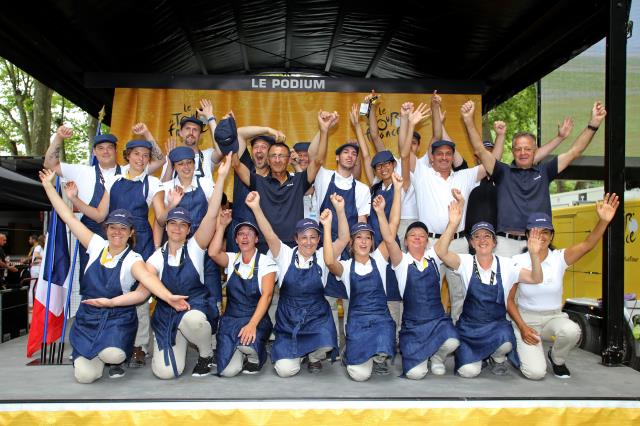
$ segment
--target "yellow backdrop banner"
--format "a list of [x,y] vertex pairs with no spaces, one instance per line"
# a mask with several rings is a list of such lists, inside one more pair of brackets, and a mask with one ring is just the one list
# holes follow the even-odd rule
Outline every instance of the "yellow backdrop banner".
[[[327,168],[335,168],[335,148],[350,139],[356,138],[348,116],[352,104],[361,102],[368,93],[314,92],[287,92],[151,89],[138,89],[118,88],[115,92],[112,115],[111,132],[119,138],[119,156],[127,141],[134,137],[131,131],[134,123],[145,122],[162,149],[169,136],[176,136],[179,129],[179,122],[182,117],[196,115],[200,99],[210,99],[214,106],[214,112],[218,120],[229,111],[233,110],[238,126],[255,125],[272,127],[285,133],[289,147],[300,141],[309,141],[318,130],[317,115],[318,110],[337,111],[340,115],[340,122],[330,136],[325,164]],[[400,106],[403,102],[410,101],[417,105],[422,102],[430,104],[431,94],[382,94],[376,105],[378,120],[378,131],[387,148],[397,155],[397,139]],[[476,127],[481,130],[481,96],[476,94],[462,95],[449,95],[441,93],[446,118],[445,123],[446,129],[460,151],[471,165],[473,158],[467,136],[459,113],[460,107],[466,100],[474,100],[477,106]],[[423,136],[419,155],[424,154],[431,137],[431,120],[427,119],[415,129]],[[201,139],[201,150],[212,146],[208,126]]]

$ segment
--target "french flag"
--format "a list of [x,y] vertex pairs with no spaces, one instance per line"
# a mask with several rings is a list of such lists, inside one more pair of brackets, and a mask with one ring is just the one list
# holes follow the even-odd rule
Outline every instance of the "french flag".
[[[70,259],[66,225],[58,216],[56,212],[52,210],[44,251],[45,255],[41,265],[33,307],[32,320],[27,343],[27,357],[30,357],[41,349],[41,345],[44,341],[45,327],[46,325],[46,344],[52,343],[62,336],[64,320],[64,306],[66,301],[68,277],[70,273]],[[52,267],[48,266],[52,263]]]

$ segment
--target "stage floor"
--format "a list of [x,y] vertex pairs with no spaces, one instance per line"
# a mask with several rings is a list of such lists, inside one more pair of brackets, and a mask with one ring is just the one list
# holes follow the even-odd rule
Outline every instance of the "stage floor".
[[498,377],[485,370],[476,379],[463,379],[452,374],[453,358],[447,360],[447,375],[435,377],[429,373],[424,380],[414,381],[399,377],[401,370],[401,359],[397,358],[389,376],[373,376],[368,382],[358,383],[349,379],[344,368],[337,362],[332,365],[325,361],[322,373],[315,375],[308,373],[305,366],[297,376],[286,379],[279,378],[269,362],[258,375],[240,375],[234,378],[222,378],[215,376],[196,378],[189,375],[196,361],[196,351],[190,348],[184,376],[174,380],[159,380],[152,375],[149,361],[143,369],[127,369],[125,378],[109,379],[105,368],[103,378],[89,385],[75,383],[71,365],[55,366],[26,366],[29,360],[25,357],[27,337],[23,337],[0,344],[0,402],[7,403],[71,402],[194,401],[213,401],[343,400],[458,401],[481,400],[595,400],[640,401],[640,372],[627,367],[603,367],[599,356],[577,349],[571,353],[568,364],[573,376],[569,379],[556,379],[551,372],[541,381],[529,381],[512,367],[508,376]]

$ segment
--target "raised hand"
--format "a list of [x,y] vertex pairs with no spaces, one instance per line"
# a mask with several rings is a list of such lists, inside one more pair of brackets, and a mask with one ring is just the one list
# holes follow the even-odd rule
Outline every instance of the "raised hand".
[[451,193],[457,203],[460,204],[461,207],[465,205],[464,204],[465,200],[460,190],[456,188],[452,188]]
[[328,111],[322,111],[322,110],[318,112],[318,119],[319,129],[324,132],[328,132],[331,127],[331,122],[332,124],[333,117],[332,113],[326,112]]
[[614,193],[611,194],[607,193],[604,198],[604,200],[598,201],[596,204],[596,210],[599,218],[607,222],[608,224],[612,220],[619,205],[619,197]]
[[463,118],[471,118],[472,120],[475,110],[475,104],[473,101],[469,100],[462,105],[461,110],[461,114]]
[[232,164],[232,157],[234,153],[233,152],[229,152],[220,163],[218,167],[217,176],[219,177],[226,178],[231,168]]
[[171,209],[177,207],[180,203],[184,195],[184,191],[181,187],[177,186],[168,191],[168,201],[169,199],[168,208]]
[[59,126],[56,132],[56,135],[63,139],[65,139],[69,138],[73,136],[73,131],[71,128],[64,126]]
[[200,102],[200,106],[197,110],[199,114],[206,116],[207,118],[213,116],[214,116],[213,109],[213,104],[207,99],[201,99]]
[[544,246],[541,236],[543,231],[539,228],[534,228],[530,231],[527,243],[528,251],[535,255],[539,255]]
[[403,177],[394,172],[392,175],[392,179],[393,185],[395,190],[400,190],[398,189],[402,188],[403,182]]
[[325,227],[330,226],[332,225],[332,221],[333,215],[331,210],[327,208],[321,214],[319,218],[320,223]]
[[441,97],[437,94],[437,90],[434,90],[431,100],[432,107],[433,105],[437,105],[440,106],[442,101]]
[[232,221],[232,209],[226,209],[221,211],[218,217],[218,223],[221,227],[226,228]]
[[494,124],[494,129],[496,133],[496,135],[505,135],[507,128],[507,126],[505,122],[503,121],[496,121],[492,124]]
[[44,169],[39,172],[39,177],[43,186],[48,185],[53,186],[53,180],[54,180],[56,176],[55,172],[49,169]]
[[410,113],[409,117],[409,121],[415,126],[423,120],[431,116],[431,109],[427,107],[427,105],[421,102],[416,109]]
[[567,117],[563,120],[563,124],[558,124],[558,136],[564,139],[565,139],[569,136],[573,129],[574,125],[573,119],[571,117]]
[[349,111],[349,115],[350,121],[353,127],[355,127],[358,125],[360,116],[359,113],[359,107],[357,104],[353,104],[351,110]]
[[337,111],[333,111],[335,112],[331,113],[331,117],[330,128],[332,128],[336,126],[339,120],[339,115]]
[[369,102],[375,97],[381,98],[379,97],[382,95],[376,94],[375,90],[371,90],[371,93],[366,96],[365,97],[363,101],[364,103],[368,103]]
[[455,188],[451,190],[454,201],[451,202],[449,206],[449,221],[452,223],[459,224],[462,218],[464,205],[464,198],[461,193],[459,189]]
[[185,311],[190,310],[190,306],[186,300],[189,296],[177,295],[172,295],[167,299],[170,299],[166,302],[174,309],[179,312],[181,311]]
[[135,135],[145,135],[148,131],[147,125],[142,122],[138,122],[140,123],[137,123],[133,126],[132,131]]
[[248,322],[244,327],[242,327],[238,335],[240,338],[240,343],[245,346],[254,343],[256,338],[256,326]]
[[412,111],[413,113],[414,106],[412,102],[405,102],[401,105],[400,112],[400,116],[408,119]]
[[605,117],[607,113],[604,104],[598,100],[594,105],[592,109],[591,119],[588,124],[595,127],[599,127],[602,121]]
[[73,199],[77,198],[78,194],[78,188],[74,181],[68,181],[64,186],[65,193],[68,199],[72,200]]
[[332,204],[336,211],[339,211],[344,210],[345,204],[344,200],[342,196],[335,193],[334,193],[330,195],[330,200]]
[[276,142],[280,142],[283,143],[286,141],[286,135],[281,131],[276,129],[270,128],[269,129],[268,133],[272,136],[273,136],[276,141]]
[[386,206],[386,202],[384,198],[382,195],[377,195],[373,200],[372,202],[372,206],[375,212],[380,213],[380,212],[384,212],[384,210]]
[[250,191],[245,200],[246,205],[252,209],[253,210],[259,208],[260,196],[258,192],[256,191]]
[[298,165],[299,158],[298,153],[294,150],[290,150],[289,163],[291,165],[295,167],[297,165]]

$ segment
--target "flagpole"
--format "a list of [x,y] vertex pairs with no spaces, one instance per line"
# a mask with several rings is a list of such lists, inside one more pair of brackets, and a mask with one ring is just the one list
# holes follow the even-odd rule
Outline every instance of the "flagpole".
[[[47,269],[48,275],[45,308],[45,316],[43,330],[43,336],[41,352],[41,360],[46,362],[47,338],[48,328],[49,310],[52,274],[53,270],[53,254],[55,250],[55,243],[57,224],[57,214],[54,209],[52,209],[49,227],[50,231],[48,236],[47,253]],[[56,191],[60,191],[60,178],[56,177]]]

